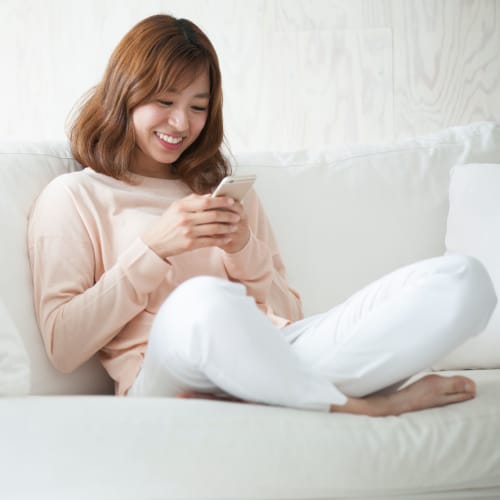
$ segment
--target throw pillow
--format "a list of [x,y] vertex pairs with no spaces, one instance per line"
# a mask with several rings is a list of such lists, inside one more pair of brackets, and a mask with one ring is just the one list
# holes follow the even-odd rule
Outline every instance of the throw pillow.
[[[495,286],[496,293],[500,298],[500,164],[465,164],[453,168],[451,172],[449,198],[450,202],[446,235],[446,253],[460,253],[473,256],[480,260],[488,270]],[[436,365],[434,369],[500,368],[500,307],[497,306],[486,329],[479,335],[469,340]]]
[[24,395],[30,393],[30,375],[29,360],[22,341],[17,332],[17,330],[2,300],[0,298],[0,396],[11,396]]

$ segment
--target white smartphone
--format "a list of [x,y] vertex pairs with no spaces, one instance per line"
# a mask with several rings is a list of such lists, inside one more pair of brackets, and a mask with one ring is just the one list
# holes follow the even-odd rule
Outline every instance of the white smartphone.
[[212,197],[221,196],[227,196],[241,202],[242,200],[256,180],[256,175],[252,175],[228,176],[222,179],[222,180],[212,193]]

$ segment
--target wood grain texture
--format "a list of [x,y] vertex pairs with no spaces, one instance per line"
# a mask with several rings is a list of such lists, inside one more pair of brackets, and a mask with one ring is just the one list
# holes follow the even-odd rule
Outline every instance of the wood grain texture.
[[395,129],[399,138],[428,132],[449,126],[480,120],[491,120],[500,121],[500,2],[496,0],[449,0],[412,2],[394,0],[392,6],[394,21]]
[[0,5],[0,58],[3,68],[0,84],[4,116],[0,123],[0,139],[61,139],[65,137],[64,122],[75,102],[100,79],[111,51],[128,29],[141,19],[154,13],[163,12],[192,19],[206,31],[219,53],[223,74],[227,138],[234,152],[269,149],[293,150],[372,142],[384,142],[434,131],[448,126],[480,120],[500,120],[500,0],[183,0],[179,3],[168,0],[88,0],[84,2],[61,0],[1,0]]
[[[239,113],[232,113],[228,106],[227,113],[230,143],[240,148],[249,127],[258,139],[257,143],[246,149],[303,149],[309,147],[319,148],[339,146],[347,142],[360,141],[369,134],[378,141],[391,138],[392,95],[390,37],[388,30],[375,29],[371,30],[349,30],[276,32],[266,36],[265,59],[255,60],[254,64],[261,67],[258,77],[249,78],[249,86],[258,89],[246,103],[253,109],[250,123],[244,123]],[[240,101],[238,94],[227,92],[228,102]],[[239,136],[230,135],[231,131],[239,132]]]
[[391,0],[280,0],[269,3],[273,10],[274,24],[275,29],[284,31],[307,30],[352,29],[391,27]]

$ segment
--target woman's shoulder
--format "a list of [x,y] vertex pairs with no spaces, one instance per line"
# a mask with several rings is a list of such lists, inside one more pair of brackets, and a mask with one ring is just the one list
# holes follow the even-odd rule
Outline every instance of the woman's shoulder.
[[99,191],[99,186],[106,184],[106,179],[101,179],[101,177],[109,177],[102,174],[99,174],[90,168],[86,167],[81,170],[64,173],[59,175],[54,178],[45,186],[38,198],[49,198],[53,200],[58,200],[62,201],[66,199],[70,199],[74,200],[80,198],[83,193],[89,193]]
[[83,194],[88,193],[93,191],[93,181],[86,168],[85,169],[61,174],[52,179],[41,191],[36,199],[31,211],[31,218],[42,217],[57,220],[62,218],[71,217],[75,210],[78,210],[78,206],[83,204],[88,197]]
[[78,185],[83,182],[85,177],[84,170],[78,170],[61,174],[60,174],[51,179],[44,187],[42,190],[42,193],[47,192],[53,192],[64,191],[69,188],[70,189]]
[[93,170],[87,167],[80,170],[64,173],[53,178],[47,185],[45,189],[58,190],[72,190],[87,185],[94,184],[95,180],[92,175]]

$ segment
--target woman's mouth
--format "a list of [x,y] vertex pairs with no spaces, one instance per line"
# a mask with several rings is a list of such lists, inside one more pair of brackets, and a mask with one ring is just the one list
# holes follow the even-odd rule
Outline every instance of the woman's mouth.
[[154,133],[159,140],[162,146],[169,150],[174,150],[179,148],[182,143],[184,139],[183,137],[173,136],[156,131]]

